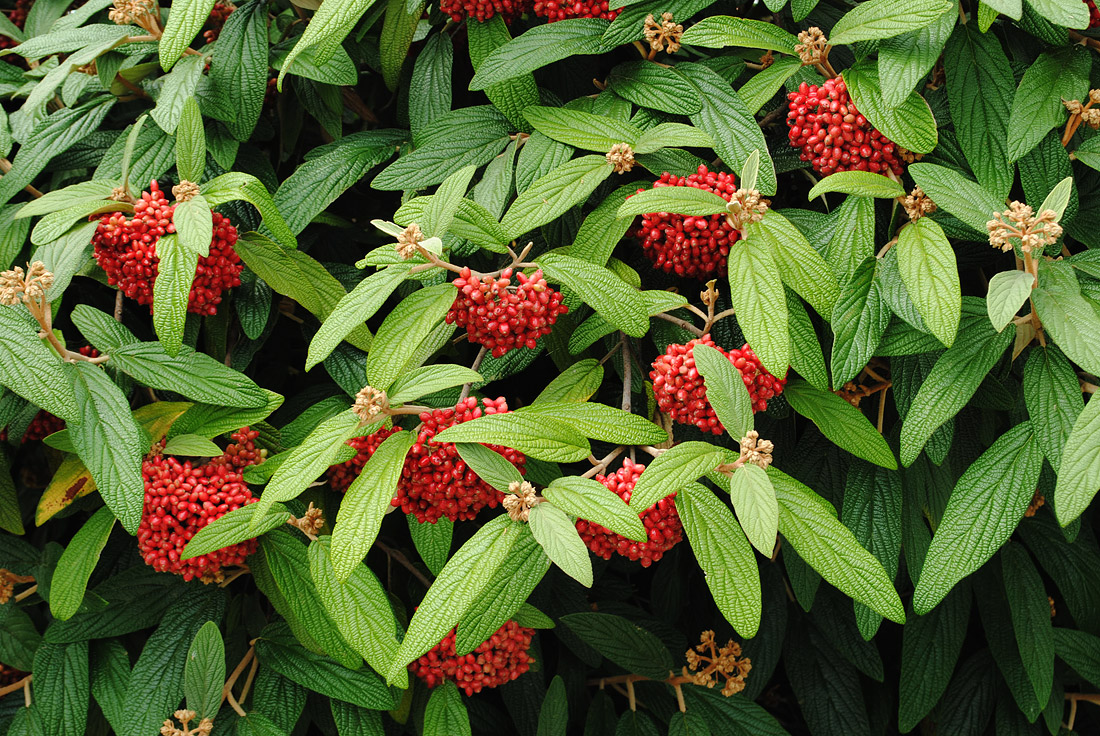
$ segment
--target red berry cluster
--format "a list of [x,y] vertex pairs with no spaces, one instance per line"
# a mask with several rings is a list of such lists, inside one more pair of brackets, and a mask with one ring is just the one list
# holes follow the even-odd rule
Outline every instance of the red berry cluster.
[[547,18],[551,22],[572,18],[602,18],[608,20],[614,20],[622,8],[611,10],[607,0],[535,0],[534,7],[534,13],[539,16]]
[[811,162],[815,170],[826,176],[837,171],[867,171],[884,174],[888,171],[901,175],[903,168],[897,146],[878,131],[856,109],[843,79],[838,77],[825,81],[821,86],[802,83],[797,91],[788,94],[789,108],[787,119],[790,145],[801,150],[801,160]]
[[236,6],[229,2],[220,1],[216,2],[210,13],[207,23],[214,27],[205,31],[203,35],[206,42],[209,43],[216,41],[229,16],[236,10]]
[[147,564],[162,572],[174,572],[188,581],[196,577],[208,583],[222,579],[222,567],[242,564],[257,547],[256,539],[250,539],[210,553],[184,561],[180,559],[183,549],[199,530],[225,514],[256,501],[242,477],[242,468],[264,461],[264,452],[257,449],[254,442],[259,432],[245,428],[231,435],[235,442],[228,446],[222,455],[198,467],[155,451],[142,463],[145,486],[144,514],[137,535],[140,551]]
[[724,429],[707,397],[704,382],[695,365],[693,350],[695,345],[701,344],[716,348],[738,369],[748,390],[754,412],[765,410],[769,399],[782,392],[787,378],[778,379],[767,371],[747,343],[741,349],[728,351],[717,346],[708,334],[685,345],[671,344],[667,346],[666,353],[655,360],[650,374],[658,407],[676,422],[695,425],[703,431],[721,435]]
[[[19,29],[23,29],[30,10],[34,3],[34,0],[16,0],[15,6],[11,11],[7,12],[8,19]],[[5,36],[0,36],[0,50],[15,47],[19,42]]]
[[357,454],[349,460],[343,463],[331,466],[326,472],[328,482],[332,488],[345,493],[351,484],[360,473],[364,465],[386,438],[395,432],[400,431],[399,427],[387,429],[381,429],[369,435],[348,440],[347,444],[357,450]]
[[472,18],[480,22],[486,21],[499,13],[508,24],[532,8],[531,0],[441,0],[440,11],[448,15],[456,22],[460,22],[465,18]]
[[541,269],[528,276],[521,272],[516,275],[520,285],[512,286],[512,268],[505,269],[499,277],[485,276],[479,279],[474,276],[469,268],[465,267],[453,283],[460,290],[445,322],[467,329],[468,340],[489,348],[493,356],[499,358],[512,349],[525,347],[535,349],[539,338],[549,334],[559,314],[568,312],[568,307],[562,303],[562,295],[548,286]]
[[[152,180],[150,188],[134,206],[134,215],[129,219],[122,211],[103,215],[93,238],[94,256],[107,275],[109,284],[116,285],[127,296],[149,306],[152,312],[153,287],[158,271],[157,243],[163,234],[176,232],[173,220],[174,206],[170,205],[156,182]],[[241,285],[239,276],[243,266],[233,247],[237,240],[237,229],[220,213],[213,213],[213,232],[208,256],[199,259],[188,303],[188,312],[214,316],[224,290]]]
[[[461,458],[453,443],[439,443],[432,440],[435,435],[450,427],[489,414],[509,412],[505,399],[483,399],[480,407],[476,398],[468,397],[452,409],[438,409],[420,414],[421,426],[417,440],[408,454],[393,504],[407,514],[414,514],[420,523],[433,522],[444,516],[451,520],[472,520],[483,507],[495,508],[504,495],[476,475]],[[502,446],[488,445],[524,473],[526,459],[522,453]]]
[[[643,215],[635,236],[640,242],[646,255],[663,271],[681,276],[705,279],[726,274],[730,244],[738,239],[740,233],[728,223],[725,213],[706,216],[688,216],[660,211]],[[666,172],[653,184],[654,188],[672,186],[688,186],[714,193],[729,201],[736,189],[734,176],[723,172],[710,172],[705,165],[700,165],[696,173],[686,177],[679,177]]]
[[[649,508],[640,515],[649,536],[648,541],[640,543],[617,534],[598,524],[582,519],[577,520],[576,527],[587,547],[594,553],[604,559],[610,559],[613,551],[633,561],[640,560],[643,567],[648,567],[683,539],[683,528],[675,507],[674,492]],[[635,484],[646,467],[627,459],[619,470],[607,476],[597,475],[595,479],[614,492],[624,501],[629,503]]]
[[454,629],[437,645],[409,665],[409,669],[432,689],[447,680],[454,681],[469,697],[485,688],[492,688],[514,680],[529,670],[532,659],[528,653],[534,633],[533,629],[518,625],[515,621],[509,620],[495,633],[472,652],[461,656],[456,655],[456,638]]
[[1088,26],[1089,30],[1100,26],[1100,13],[1094,0],[1083,0],[1089,9],[1089,16],[1090,20]]

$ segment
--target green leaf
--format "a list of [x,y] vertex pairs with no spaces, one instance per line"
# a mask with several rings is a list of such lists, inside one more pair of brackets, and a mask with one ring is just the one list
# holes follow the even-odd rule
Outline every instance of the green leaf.
[[1063,452],[1075,422],[1084,408],[1080,382],[1072,366],[1063,353],[1053,346],[1033,348],[1025,366],[1023,380],[1024,397],[1030,420],[1036,431],[1036,438],[1053,468],[1057,471],[1060,465]]
[[14,219],[43,215],[71,208],[77,205],[96,203],[104,204],[118,182],[107,180],[91,180],[77,183],[46,193],[41,197],[19,205],[15,214]]
[[35,654],[33,670],[33,687],[34,705],[41,717],[42,733],[52,736],[84,736],[90,695],[90,680],[87,641],[81,641],[65,644],[43,643]]
[[944,50],[944,65],[947,81],[947,92],[952,118],[957,121],[956,134],[961,149],[980,183],[998,199],[1006,197],[1012,185],[1014,176],[1013,167],[1007,151],[1007,133],[1015,84],[1007,58],[996,36],[976,32],[972,24],[959,24]]
[[89,470],[104,501],[129,533],[135,534],[141,519],[145,493],[141,472],[142,459],[149,449],[149,438],[133,418],[127,398],[100,367],[81,360],[72,366],[69,381],[76,391],[74,406],[79,415],[69,424],[70,436],[77,453]]
[[1090,399],[1075,420],[1068,438],[1065,442],[1058,471],[1054,502],[1057,517],[1060,524],[1066,526],[1084,512],[1100,487],[1100,402]]
[[414,135],[435,119],[451,110],[452,101],[453,43],[449,35],[444,32],[430,36],[417,57],[410,81],[409,111],[410,127]]
[[514,239],[556,218],[577,204],[583,203],[612,172],[613,168],[604,156],[590,155],[571,160],[537,180],[514,201],[502,218],[501,224]]
[[910,617],[903,628],[900,664],[900,678],[898,716],[899,730],[904,733],[912,730],[932,709],[940,700],[946,690],[957,662],[965,638],[970,609],[971,592],[967,586],[960,586],[944,598],[943,602],[924,615]]
[[[233,138],[243,142],[250,137],[260,117],[267,86],[268,54],[267,25],[267,4],[259,0],[240,4],[226,21],[213,48],[209,77],[218,93],[226,99],[233,101],[233,119],[225,122]],[[284,59],[283,68],[288,66]]]
[[834,384],[839,386],[854,379],[867,364],[875,352],[890,320],[890,311],[881,294],[881,286],[875,278],[878,267],[878,260],[871,256],[858,266],[844,287],[830,317],[834,335],[831,358],[831,366]]
[[739,88],[738,94],[750,112],[756,114],[767,102],[771,100],[782,86],[803,67],[797,57],[775,57],[771,66],[754,75]]
[[[762,607],[760,580],[755,558],[749,543],[729,508],[713,493],[699,484],[693,483],[681,489],[676,498],[676,506],[692,549],[704,573],[707,584],[719,610],[742,637],[753,638],[759,629]],[[735,478],[749,466],[763,475],[764,471],[752,464],[734,473]],[[775,530],[768,551],[769,555],[775,543]]]
[[1038,703],[1045,703],[1050,699],[1054,676],[1055,647],[1051,622],[1051,610],[1042,578],[1024,547],[1009,541],[1000,552],[1006,597],[1020,655]]
[[224,453],[219,446],[207,439],[198,435],[190,434],[174,435],[162,450],[162,454],[195,457],[215,457]]
[[634,148],[636,154],[652,153],[666,147],[702,147],[713,148],[713,142],[709,135],[697,128],[679,123],[671,122],[665,122],[648,129],[640,136]]
[[[403,0],[388,0],[379,47],[383,77],[387,87],[391,90],[396,90],[402,68],[423,12],[424,3],[410,4]],[[321,43],[332,44],[331,37],[323,31],[319,38]],[[345,32],[341,23],[341,31],[345,34],[350,31],[358,16],[350,20]],[[363,5],[361,0],[351,6],[361,5],[365,11],[370,3]]]
[[602,50],[601,37],[610,24],[606,20],[595,18],[572,18],[554,23],[536,26],[492,51],[488,56],[483,59],[469,85],[471,91],[485,90],[498,83],[524,75],[560,60],[576,55],[595,54]]
[[475,443],[457,443],[455,447],[463,461],[474,471],[477,476],[497,490],[507,494],[512,483],[522,483],[523,478],[518,468],[506,459],[499,453],[481,444]]
[[[883,99],[876,66],[857,66],[844,71],[843,76],[853,101],[858,109],[877,130],[897,144],[915,153],[930,153],[938,145],[938,133],[936,121],[928,104],[918,92],[911,92],[903,103],[893,108],[887,107]],[[910,0],[882,0],[887,3],[911,5]],[[881,0],[872,0],[857,6],[853,13]],[[951,6],[934,3],[942,9]],[[935,0],[925,0],[931,4]]]
[[[1027,0],[1028,4],[1043,18],[1053,24],[1073,29],[1087,29],[1090,24],[1090,18],[1089,7],[1084,3],[1080,3],[1085,7],[1079,7],[1077,3],[1066,0]],[[1046,699],[1041,697],[1040,702],[1045,703]]]
[[752,545],[765,556],[771,556],[775,548],[778,522],[778,504],[772,482],[764,470],[754,464],[746,464],[732,473],[730,480],[730,495],[741,526]]
[[803,559],[827,581],[849,596],[887,618],[898,623],[905,623],[904,609],[891,580],[878,560],[858,543],[851,531],[836,518],[835,513],[825,500],[797,481],[770,465],[767,471],[773,482],[779,502],[779,531]]
[[[310,21],[303,33],[283,63],[278,80],[278,84],[281,91],[283,78],[294,60],[306,50],[312,50],[314,59],[320,64],[333,57],[341,47],[343,40],[352,30],[358,21],[374,3],[375,0],[354,0],[351,2],[335,3],[326,9],[322,4]],[[408,48],[407,41],[401,53],[402,60]],[[404,1],[399,7],[404,9]],[[411,41],[411,31],[409,37]]]
[[958,336],[951,348],[941,355],[920,388],[904,421],[901,432],[901,463],[908,467],[915,460],[934,431],[966,405],[984,378],[1015,338],[1015,326],[998,333],[992,327],[981,301],[969,299],[963,300],[963,316]]
[[421,225],[426,236],[442,238],[451,226],[459,209],[476,167],[472,166],[467,166],[448,176],[438,187],[425,211]]
[[648,540],[648,535],[638,512],[630,507],[614,492],[595,480],[573,476],[554,479],[543,492],[543,496],[558,508],[580,518],[597,523],[615,533],[639,542]]
[[250,523],[250,529],[256,532],[274,503],[294,499],[335,462],[338,454],[346,447],[346,441],[355,436],[360,427],[359,417],[349,409],[319,424],[287,457],[278,467],[257,504]]
[[720,48],[731,46],[771,50],[789,54],[793,53],[798,40],[795,36],[771,23],[731,16],[711,16],[702,19],[687,29],[683,34],[681,42],[686,45],[710,48]]
[[939,224],[926,216],[902,228],[897,243],[899,271],[908,293],[928,330],[948,348],[953,344],[958,331],[961,314],[961,289],[954,250]]
[[1091,60],[1086,50],[1070,46],[1043,52],[1025,72],[1013,99],[1008,126],[1007,148],[1009,160],[1016,161],[1032,150],[1051,129],[1062,124],[1067,116],[1061,100],[1080,100],[1087,94]]
[[416,356],[421,344],[436,327],[441,323],[454,302],[457,290],[451,283],[445,283],[419,290],[402,300],[387,316],[379,328],[367,357],[366,368],[367,383],[380,390],[387,390],[401,374],[418,365],[408,365]]
[[58,561],[58,565],[51,581],[49,600],[51,614],[58,619],[64,620],[73,616],[81,605],[89,579],[96,566],[116,520],[114,515],[108,507],[102,507],[86,521],[73,537]]
[[931,25],[953,6],[946,0],[871,0],[860,4],[847,12],[834,26],[828,39],[832,45],[849,45],[855,42],[888,38]]
[[177,169],[180,179],[196,182],[201,180],[205,169],[206,143],[201,113],[198,104],[194,98],[188,98],[184,104],[176,131],[176,152]]
[[599,388],[602,383],[604,375],[604,368],[596,359],[586,359],[577,362],[567,368],[551,381],[543,391],[534,399],[533,404],[539,404],[543,402],[580,402],[587,401]]
[[556,253],[549,253],[537,259],[548,280],[557,282],[577,293],[584,301],[609,322],[630,336],[640,337],[649,330],[649,317],[640,293],[608,269],[577,258]]
[[360,282],[337,303],[311,341],[306,361],[307,371],[324,361],[346,336],[373,316],[407,277],[412,264],[394,264],[373,274]]
[[750,237],[731,242],[728,264],[730,299],[746,338],[769,372],[778,376],[785,376],[790,360],[790,340],[788,332],[786,298],[771,242],[761,237]]
[[188,710],[194,711],[199,719],[215,717],[221,704],[222,688],[226,675],[224,643],[218,625],[212,621],[207,621],[197,632],[188,651],[184,671],[184,692]]
[[298,247],[293,232],[284,220],[277,205],[265,186],[253,175],[237,172],[231,172],[217,177],[202,185],[202,194],[208,206],[213,207],[227,202],[241,200],[246,201],[255,206],[262,218],[265,231],[269,231],[282,245],[291,248]]
[[267,390],[268,398],[266,405],[252,409],[239,409],[206,404],[191,405],[170,427],[167,434],[169,440],[183,434],[197,435],[204,438],[212,438],[230,431],[261,422],[282,405],[283,396]]
[[706,396],[727,433],[736,440],[741,440],[753,426],[753,415],[752,402],[740,371],[735,368],[730,360],[717,350],[707,345],[697,344],[692,351],[696,369],[703,378],[706,389]]
[[541,705],[539,714],[537,736],[566,736],[569,721],[566,688],[561,676],[557,675],[552,680]]
[[812,200],[828,192],[840,192],[860,196],[891,199],[907,195],[899,183],[880,174],[864,171],[844,171],[832,174],[824,178],[812,187],[807,196],[807,200]]
[[[157,242],[158,274],[153,286],[154,300],[153,320],[155,331],[166,354],[171,357],[178,356],[182,345],[190,295],[200,255],[195,249],[182,243],[178,235],[164,235]],[[210,210],[200,202],[199,209],[210,222],[208,230],[212,232],[213,225]],[[181,208],[187,211],[181,204],[176,207],[178,215]],[[178,218],[181,223],[187,220],[182,216]],[[210,240],[204,246],[208,250]]]
[[1070,201],[1074,186],[1073,176],[1068,176],[1055,185],[1039,207],[1037,211],[1042,212],[1049,210],[1055,212],[1056,220],[1061,220]]
[[274,503],[254,530],[251,523],[257,511],[256,504],[249,504],[227,513],[201,528],[187,544],[181,556],[182,561],[216,551],[262,535],[271,530],[285,525],[289,518],[289,512],[282,503]]
[[[460,238],[464,238],[481,247],[499,253],[506,253],[506,245],[511,239],[497,220],[495,216],[483,207],[470,199],[461,199],[449,230],[450,234]],[[434,201],[435,194],[408,201],[395,215],[395,220],[404,224],[421,221],[427,210],[427,203]],[[395,250],[386,247],[386,254],[392,261],[399,258]]]
[[1075,671],[1094,685],[1100,681],[1100,638],[1086,632],[1057,627],[1053,629],[1055,648],[1058,657],[1067,663]]
[[330,537],[324,535],[310,545],[308,552],[311,576],[324,608],[344,639],[375,671],[385,671],[398,648],[397,626],[393,611],[385,591],[375,575],[366,565],[357,564],[343,582],[339,581],[332,559]]
[[955,171],[939,165],[927,163],[917,163],[909,166],[908,171],[922,190],[940,207],[983,235],[982,240],[987,234],[986,224],[994,214],[1004,209],[1003,201],[998,199],[984,188]]
[[1084,369],[1092,373],[1100,372],[1100,316],[1080,293],[1078,282],[1068,264],[1056,263],[1046,267],[1041,267],[1039,284],[1031,293],[1035,309],[1044,327],[1070,359]]
[[552,462],[574,462],[584,459],[591,451],[589,443],[568,424],[550,417],[518,412],[509,412],[500,414],[488,414],[446,429],[433,439],[437,442],[476,443],[500,445],[518,450],[531,457]]
[[897,469],[897,462],[886,441],[859,409],[834,393],[817,389],[800,379],[790,379],[784,391],[784,395],[795,411],[810,419],[830,441],[856,456],[887,469]]
[[633,147],[644,133],[634,126],[609,117],[571,109],[539,106],[530,106],[523,111],[524,116],[536,130],[553,139],[584,150],[606,153],[617,143],[625,142]]
[[630,672],[654,679],[666,679],[673,666],[672,658],[664,644],[652,633],[623,617],[607,613],[591,612],[580,612],[562,616],[559,620],[584,642],[616,665]]
[[1036,281],[1032,274],[1022,271],[1004,271],[996,274],[990,279],[987,297],[987,307],[992,325],[999,333],[1015,317],[1020,309],[1030,296]]
[[170,70],[182,56],[207,20],[216,0],[183,0],[171,6],[168,18],[158,45],[160,64],[165,71]]
[[542,402],[520,408],[517,412],[549,417],[569,423],[577,433],[592,439],[626,445],[654,445],[667,441],[668,435],[663,429],[643,417],[598,403],[578,402]]
[[[528,106],[540,104],[538,88],[532,75],[527,73],[487,87],[485,91],[486,95],[497,109],[505,115],[513,125],[523,132],[532,132],[522,113]],[[512,36],[503,18],[498,14],[481,23],[471,24],[466,28],[471,63],[475,71],[479,70],[485,59],[496,49],[512,40]]]
[[724,462],[731,453],[727,450],[705,442],[689,441],[679,443],[666,450],[649,464],[638,479],[628,504],[640,513],[698,479]]
[[762,155],[757,188],[763,195],[771,196],[776,193],[776,175],[763,133],[749,108],[718,73],[706,66],[696,63],[678,63],[675,70],[686,76],[696,88],[698,96],[702,103],[702,110],[690,116],[691,123],[711,137],[714,143],[714,150],[725,163],[739,172],[753,151],[758,151]]
[[623,218],[659,212],[667,212],[693,216],[702,216],[727,213],[727,201],[720,196],[708,191],[691,187],[663,186],[645,190],[629,196],[617,210],[616,217]]
[[940,56],[958,20],[957,6],[955,2],[934,22],[927,26],[884,40],[879,46],[879,71],[884,103],[892,108],[902,104],[914,88],[930,71]]
[[71,379],[66,375],[60,358],[41,341],[37,334],[38,326],[26,317],[23,308],[4,306],[0,308],[0,383],[34,404],[67,421],[74,421],[79,415]]
[[667,67],[648,60],[636,60],[616,65],[607,76],[608,89],[623,98],[638,105],[676,115],[691,115],[699,112],[702,106],[696,88],[672,67]]
[[587,548],[574,523],[567,514],[550,503],[541,503],[534,506],[530,511],[529,523],[532,534],[552,562],[568,575],[586,587],[591,587],[593,580],[592,565]]
[[1042,453],[1029,422],[1022,422],[1008,431],[967,468],[956,484],[931,543],[914,593],[913,606],[918,616],[926,613],[938,604],[957,582],[981,567],[1007,540],[1023,516],[1035,490],[1043,460]]
[[789,326],[791,341],[791,366],[815,387],[826,391],[829,387],[829,378],[820,342],[805,307],[795,294],[788,289],[786,295],[789,318]]
[[331,555],[337,581],[343,583],[360,564],[376,538],[384,515],[390,509],[408,452],[418,437],[416,432],[396,432],[386,438],[368,460],[345,494],[333,530]]
[[451,558],[426,593],[410,622],[408,631],[393,659],[387,674],[387,680],[392,683],[397,677],[404,675],[407,664],[426,652],[442,640],[462,618],[507,563],[513,548],[525,538],[530,539],[530,531],[527,525],[512,521],[507,515],[501,515],[484,524]]
[[268,394],[247,377],[204,354],[183,345],[176,356],[170,356],[159,343],[131,343],[110,351],[111,365],[126,373],[151,388],[174,392],[202,402],[242,408],[267,406]]
[[389,398],[391,405],[408,402],[438,391],[467,383],[481,382],[484,378],[478,373],[465,367],[451,364],[436,364],[424,366],[408,372],[398,378],[390,387]]
[[471,736],[472,732],[468,711],[456,686],[452,681],[444,681],[441,685],[433,689],[424,711],[424,736]]

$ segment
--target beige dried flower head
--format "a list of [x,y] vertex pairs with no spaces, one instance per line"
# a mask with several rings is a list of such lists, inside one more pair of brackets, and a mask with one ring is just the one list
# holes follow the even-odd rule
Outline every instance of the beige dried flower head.
[[213,725],[209,718],[204,718],[193,730],[189,726],[190,722],[195,719],[197,715],[194,711],[186,710],[177,710],[174,714],[174,718],[180,722],[180,727],[176,727],[172,719],[166,719],[160,730],[161,736],[209,736]]
[[927,214],[936,211],[937,206],[924,192],[919,186],[913,189],[904,199],[903,206],[911,221],[915,221]]
[[119,25],[126,25],[140,21],[146,16],[153,14],[156,8],[156,0],[114,0],[114,6],[109,12],[109,19]]
[[821,29],[815,26],[799,33],[798,37],[799,43],[795,45],[795,51],[804,65],[812,65],[821,63],[824,58],[824,52],[829,43]]
[[1012,250],[1014,240],[1019,240],[1021,251],[1028,254],[1034,251],[1040,251],[1047,246],[1057,242],[1064,229],[1055,221],[1059,218],[1053,210],[1045,210],[1035,217],[1032,207],[1014,200],[1004,212],[993,214],[993,219],[987,222],[990,244],[1006,252]]
[[34,581],[33,576],[27,576],[17,575],[6,569],[0,568],[0,605],[6,604],[11,598],[14,592],[15,585]]
[[895,148],[895,152],[902,160],[908,164],[911,164],[919,161],[923,158],[924,154],[914,152],[897,145]]
[[763,70],[769,68],[774,62],[775,59],[774,52],[775,51],[769,50],[760,57],[759,62]]
[[424,239],[423,234],[418,224],[414,222],[407,226],[404,231],[397,236],[396,250],[402,259],[408,260],[417,254],[419,245]]
[[755,430],[750,430],[740,441],[740,461],[744,464],[753,464],[765,470],[772,462],[772,453],[774,449],[774,442],[759,439],[759,433]]
[[188,201],[200,193],[200,186],[193,182],[186,180],[181,180],[177,185],[173,186],[172,191],[173,197],[180,203]]
[[1091,89],[1088,95],[1089,101],[1094,104],[1100,104],[1100,89]]
[[849,403],[858,408],[863,398],[870,395],[870,389],[853,381],[849,381],[840,388],[834,392]]
[[15,267],[10,270],[0,273],[0,304],[11,306],[21,302],[26,303],[36,302],[44,297],[54,280],[54,275],[46,269],[42,261],[34,261],[26,272],[20,267]]
[[728,697],[743,690],[745,686],[745,679],[752,667],[750,658],[741,658],[742,650],[740,645],[731,639],[721,648],[716,647],[714,631],[703,631],[700,637],[700,644],[684,653],[688,665],[682,668],[683,675],[690,678],[693,684],[714,689],[719,677],[725,678],[725,683],[721,691],[724,696]]
[[1025,512],[1025,517],[1031,518],[1037,514],[1040,508],[1044,506],[1046,502],[1044,495],[1037,489],[1034,493],[1032,498]]
[[302,517],[297,518],[292,516],[288,519],[287,523],[298,529],[308,536],[315,537],[325,525],[325,521],[322,509],[314,506],[313,502],[310,502],[308,508]]
[[108,198],[110,201],[124,202],[128,202],[132,201],[132,198],[124,186],[119,186],[114,188]]
[[1050,608],[1050,617],[1053,618],[1057,615],[1057,612],[1054,599],[1050,596],[1048,596],[1048,601]]
[[21,267],[16,266],[13,269],[0,273],[0,303],[7,306],[18,304],[21,300],[21,296],[24,290],[25,283],[24,272]]
[[681,48],[680,40],[683,33],[683,26],[673,22],[673,14],[669,12],[664,12],[659,23],[652,13],[645,18],[644,29],[645,39],[649,44],[652,51],[657,52],[664,50],[669,54],[675,53]]
[[1100,108],[1094,107],[1083,110],[1081,114],[1082,121],[1094,129],[1100,128]]
[[360,418],[361,426],[370,423],[381,413],[389,408],[388,397],[384,391],[367,385],[357,393],[353,407],[353,412]]
[[739,189],[731,194],[731,198],[727,206],[727,222],[735,229],[740,230],[749,224],[761,221],[770,207],[770,200],[763,198],[758,190],[752,189]]
[[1064,107],[1068,110],[1071,115],[1076,115],[1081,113],[1084,108],[1081,102],[1077,100],[1063,100]]
[[700,293],[700,298],[704,305],[708,307],[711,307],[716,304],[719,296],[719,293],[716,287],[717,280],[713,279],[706,282],[706,289]]
[[512,520],[528,522],[531,508],[539,502],[534,486],[529,481],[513,481],[509,486],[509,493],[505,494],[502,505]]
[[622,174],[631,171],[635,161],[633,150],[629,144],[623,142],[614,144],[606,155],[606,159],[613,167],[616,174]]

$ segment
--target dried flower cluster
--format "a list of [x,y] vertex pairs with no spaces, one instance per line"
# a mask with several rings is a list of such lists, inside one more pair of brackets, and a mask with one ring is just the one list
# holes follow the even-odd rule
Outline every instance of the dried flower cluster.
[[525,522],[529,521],[530,511],[539,501],[537,494],[533,485],[527,481],[513,481],[509,486],[509,493],[505,494],[502,501],[502,505],[512,520]]
[[34,582],[33,576],[28,576],[18,575],[4,568],[0,568],[0,605],[4,605],[10,601],[14,592],[14,586],[21,584]]
[[749,224],[759,222],[763,219],[770,206],[770,201],[762,197],[759,191],[752,189],[739,189],[732,194],[728,208],[728,220],[731,226],[740,231]]
[[774,449],[774,442],[759,439],[759,433],[755,430],[750,430],[740,441],[740,454],[739,461],[743,464],[753,464],[765,470],[772,462],[772,453]]
[[918,186],[913,189],[904,199],[903,206],[911,221],[916,221],[925,215],[936,211],[937,207],[935,203],[926,195],[922,189]]
[[417,223],[411,223],[397,237],[396,250],[401,258],[407,260],[416,255],[419,249],[419,243],[423,241],[424,237],[422,231]]
[[665,51],[669,54],[673,54],[680,50],[681,45],[680,41],[684,30],[682,24],[674,23],[672,12],[664,12],[658,22],[652,13],[647,16],[644,23],[644,36],[652,51],[657,52]]
[[109,19],[119,25],[126,25],[141,22],[145,17],[153,14],[156,8],[156,0],[114,0],[114,4],[108,15]]
[[1058,223],[1058,214],[1051,210],[1045,210],[1035,216],[1030,206],[1014,200],[1004,212],[993,214],[993,219],[987,222],[990,244],[994,247],[1006,252],[1013,249],[1013,241],[1018,239],[1022,252],[1030,254],[1034,251],[1041,251],[1048,245],[1056,243],[1062,234],[1062,227]]
[[741,657],[742,651],[740,645],[730,639],[724,647],[718,648],[715,641],[715,631],[702,631],[699,644],[685,653],[688,665],[682,669],[684,676],[690,677],[693,684],[713,688],[718,682],[719,677],[725,678],[725,684],[721,691],[724,696],[729,697],[743,690],[745,686],[745,678],[752,669],[751,659]]
[[606,160],[613,166],[613,170],[618,174],[622,174],[631,171],[635,162],[634,153],[630,145],[626,143],[615,143],[606,155]]
[[366,385],[357,394],[352,409],[359,418],[362,426],[369,424],[375,420],[377,416],[389,407],[388,398],[385,391]]
[[161,736],[209,736],[213,729],[213,721],[209,718],[203,718],[194,728],[190,727],[190,722],[196,718],[198,714],[193,711],[180,709],[174,713],[174,718],[180,722],[180,727],[176,727],[172,719],[166,719],[160,730]]
[[54,275],[47,270],[43,262],[37,260],[28,266],[28,270],[24,272],[23,268],[17,266],[10,270],[0,273],[0,304],[8,306],[24,303],[38,303],[46,294],[54,280]]
[[799,32],[798,37],[799,43],[795,45],[795,51],[804,65],[814,65],[822,62],[828,43],[825,35],[819,27],[812,27],[806,30]]

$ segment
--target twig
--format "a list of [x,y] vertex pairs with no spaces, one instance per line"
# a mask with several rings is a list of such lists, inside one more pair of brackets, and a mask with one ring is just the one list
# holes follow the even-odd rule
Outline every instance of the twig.
[[386,554],[390,559],[404,567],[426,587],[430,587],[432,583],[430,579],[426,576],[400,551],[390,547],[377,539],[374,544]]
[[[487,347],[482,346],[479,352],[475,358],[471,366],[471,370],[477,372],[479,369],[488,351]],[[459,399],[459,402],[464,401],[468,396],[472,386],[472,382],[466,382],[463,386]]]
[[218,585],[223,588],[226,587],[235,580],[244,575],[250,573],[250,568],[246,565],[242,565],[241,567],[235,570],[220,583]]
[[32,675],[28,675],[16,682],[0,688],[0,698],[8,694],[24,688],[25,685],[31,681]]
[[693,324],[682,319],[663,313],[658,313],[655,317],[672,323],[677,325],[688,331],[698,337],[702,337],[705,333]]
[[625,334],[622,334],[623,372],[622,410],[628,412],[631,410],[632,391],[632,370],[633,360],[628,338]]
[[38,585],[35,584],[20,593],[14,597],[14,602],[20,602],[24,600],[37,592]]
[[252,685],[258,669],[259,660],[254,657],[247,677],[239,697],[239,700],[243,702],[246,699]]
[[599,362],[600,366],[604,364],[612,357],[622,348],[623,342],[621,339]]
[[1096,394],[1094,393],[1100,392],[1100,387],[1095,384],[1089,382],[1081,381],[1081,389],[1083,393]]
[[590,478],[602,472],[626,449],[625,446],[619,446],[602,459],[597,461],[591,455],[589,461],[594,463],[594,467],[584,473],[581,477],[586,478]]
[[223,687],[221,702],[228,701],[230,704],[242,717],[247,715],[232,694],[232,688],[246,667],[253,659],[255,655],[255,647],[254,642],[230,675]]
[[115,303],[113,315],[115,321],[121,324],[124,304],[124,295],[120,288],[116,293]]
[[[0,173],[6,174],[11,170],[12,166],[11,162],[5,158],[0,158]],[[43,193],[34,187],[28,184],[23,189],[36,198],[44,197]]]
[[677,699],[678,706],[681,713],[686,712],[686,705],[683,694],[682,688],[682,684],[678,683],[674,685],[674,687]]

